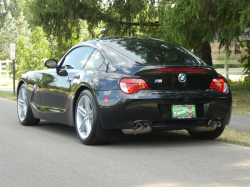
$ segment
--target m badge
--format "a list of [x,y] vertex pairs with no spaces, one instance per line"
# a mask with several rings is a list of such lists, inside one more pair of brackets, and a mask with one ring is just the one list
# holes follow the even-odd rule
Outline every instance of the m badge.
[[162,83],[162,79],[156,79],[154,83]]

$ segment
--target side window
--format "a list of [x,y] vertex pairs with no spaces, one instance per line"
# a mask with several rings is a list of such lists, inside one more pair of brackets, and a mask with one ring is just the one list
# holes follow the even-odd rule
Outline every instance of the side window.
[[102,64],[104,60],[101,54],[96,49],[92,54],[88,61],[87,62],[84,68],[86,70],[97,70]]
[[62,67],[62,69],[82,69],[90,55],[93,51],[94,49],[90,47],[79,47],[71,51],[65,58]]

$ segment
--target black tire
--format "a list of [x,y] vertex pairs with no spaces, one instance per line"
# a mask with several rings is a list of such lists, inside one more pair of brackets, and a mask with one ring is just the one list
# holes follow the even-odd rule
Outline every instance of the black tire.
[[[17,95],[17,110],[18,118],[21,124],[25,126],[33,126],[37,125],[40,121],[40,119],[35,118],[32,111],[30,106],[30,102],[28,98],[27,92],[28,92],[27,88],[25,84],[22,84],[19,89]],[[24,103],[26,104],[27,110],[26,115],[21,119],[20,115],[19,114],[20,107],[19,102],[20,102],[19,97],[20,92],[23,88],[26,92],[25,96],[25,100]]]
[[[101,124],[97,107],[98,106],[96,102],[92,93],[88,90],[83,90],[85,91],[82,91],[78,98],[75,109],[75,128],[78,136],[82,143],[86,145],[98,145],[105,144],[109,142],[113,134],[113,130],[102,129]],[[83,96],[85,99],[86,95],[88,97],[91,103],[93,114],[92,121],[92,125],[91,130],[89,134],[86,138],[84,138],[80,135],[81,131],[79,128],[81,128],[77,120],[77,115],[81,115],[78,113],[77,114],[77,109],[80,103],[79,102]],[[87,117],[83,117],[84,119]]]
[[214,131],[210,131],[198,132],[189,131],[187,132],[191,135],[190,136],[196,139],[211,140],[219,137],[223,132],[225,128],[225,126],[221,126],[223,127],[217,127]]

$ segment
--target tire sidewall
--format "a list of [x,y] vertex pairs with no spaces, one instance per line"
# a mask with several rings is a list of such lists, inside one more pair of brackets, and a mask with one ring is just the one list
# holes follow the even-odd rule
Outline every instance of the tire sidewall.
[[[84,144],[88,144],[93,140],[95,135],[95,131],[97,128],[97,110],[96,110],[97,108],[95,100],[93,95],[89,90],[86,90],[82,91],[77,100],[76,106],[75,109],[75,127],[77,134],[80,139]],[[90,134],[89,135],[87,138],[82,138],[79,133],[78,131],[77,122],[77,109],[79,101],[83,96],[85,96],[89,97],[90,100],[92,105],[93,115],[93,122]]]
[[[27,122],[27,115],[29,111],[30,113],[31,108],[30,107],[30,103],[28,99],[28,95],[27,88],[25,84],[22,84],[18,90],[17,97],[17,108],[18,118],[21,124],[25,125]],[[18,100],[20,91],[23,87],[26,91],[26,103],[27,101],[26,105],[27,103],[27,108],[26,115],[23,121],[21,121],[19,116],[18,109]]]

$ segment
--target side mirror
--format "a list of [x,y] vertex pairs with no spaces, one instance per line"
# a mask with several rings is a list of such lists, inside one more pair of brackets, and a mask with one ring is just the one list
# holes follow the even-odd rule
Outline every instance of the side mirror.
[[57,65],[57,61],[53,59],[50,59],[46,61],[45,60],[44,64],[46,67],[51,68],[57,68],[58,66]]

